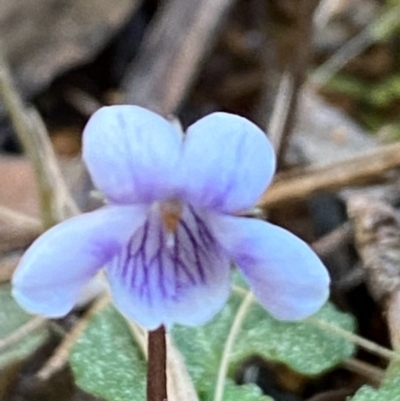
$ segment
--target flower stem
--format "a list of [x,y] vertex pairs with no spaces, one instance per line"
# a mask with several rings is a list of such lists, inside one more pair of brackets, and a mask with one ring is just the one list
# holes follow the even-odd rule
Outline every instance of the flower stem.
[[148,359],[147,382],[147,401],[167,401],[167,387],[166,364],[166,344],[165,329],[163,325],[161,327],[153,331],[149,332],[148,341]]

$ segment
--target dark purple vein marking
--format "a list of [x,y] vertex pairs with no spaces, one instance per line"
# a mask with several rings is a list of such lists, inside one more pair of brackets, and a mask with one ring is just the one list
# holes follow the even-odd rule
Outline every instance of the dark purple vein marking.
[[215,244],[215,240],[214,239],[210,233],[206,225],[203,221],[197,214],[194,210],[192,206],[189,206],[189,209],[195,219],[197,231],[204,244],[210,246]]
[[180,220],[179,225],[183,226],[182,227],[185,231],[191,243],[193,250],[195,258],[195,263],[202,282],[205,283],[205,273],[201,262],[201,258],[199,252],[199,245],[186,223],[182,220]]
[[179,271],[178,273],[179,267],[181,272],[183,272],[192,284],[196,284],[196,280],[195,278],[188,267],[182,260],[182,259],[179,255],[183,256],[183,252],[181,249],[180,245],[179,236],[176,234],[174,234],[174,248],[172,253],[171,258],[174,263],[174,274],[175,286],[177,286],[177,282],[179,275]]
[[162,295],[166,298],[167,292],[165,287],[164,278],[164,269],[162,257],[163,252],[164,248],[163,249],[164,239],[164,233],[162,229],[160,229],[159,232],[159,246],[156,253],[152,259],[150,261],[148,266],[150,269],[154,262],[158,261],[158,284],[161,290]]
[[[189,204],[185,213],[180,219],[175,231],[171,232],[164,225],[161,216],[154,215],[148,218],[140,230],[133,234],[126,246],[117,257],[114,266],[119,267],[122,280],[127,284],[132,291],[137,291],[140,297],[145,297],[150,305],[155,302],[154,294],[159,293],[164,299],[177,300],[180,296],[182,288],[193,285],[206,284],[207,280],[207,271],[212,269],[213,256],[218,250],[218,246],[205,222]],[[167,235],[171,235],[173,240],[170,247],[167,243]],[[169,272],[165,269],[174,269]]]
[[[143,232],[141,240],[137,251],[132,256],[134,260],[133,267],[133,281],[135,281],[137,270],[138,268],[137,264],[139,259],[140,259],[142,266],[143,273],[143,277],[142,281],[139,285],[139,292],[141,297],[146,294],[149,302],[151,302],[151,298],[148,283],[149,285],[148,269],[146,265],[146,246],[148,234],[149,226],[149,220],[147,220],[143,228]],[[133,285],[133,282],[130,284]]]

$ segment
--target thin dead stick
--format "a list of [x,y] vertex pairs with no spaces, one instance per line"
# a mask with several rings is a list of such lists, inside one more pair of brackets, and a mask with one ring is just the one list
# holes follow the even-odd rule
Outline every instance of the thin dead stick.
[[336,10],[337,4],[341,0],[321,0],[315,11],[313,19],[314,26],[317,32],[321,31],[328,23],[331,19]]
[[14,128],[27,154],[31,161],[37,177],[43,222],[46,228],[78,213],[77,207],[70,195],[58,166],[45,126],[35,109],[31,107],[25,107],[13,84],[12,78],[2,54],[0,52],[0,95],[12,122]]
[[42,327],[47,323],[47,319],[39,316],[34,317],[25,324],[21,326],[16,330],[12,333],[6,337],[0,340],[0,353],[6,350],[13,345],[19,342],[31,334],[35,331]]
[[360,54],[372,44],[383,37],[388,26],[392,26],[397,23],[400,17],[400,6],[392,7],[374,21],[368,24],[366,28],[353,38],[344,44],[334,55],[318,68],[314,71],[309,80],[314,84],[320,86],[324,85],[351,60]]
[[374,385],[379,385],[382,381],[385,375],[385,371],[382,369],[360,360],[355,358],[350,358],[343,362],[343,367],[352,372],[363,376],[370,380]]
[[214,401],[222,401],[225,387],[225,383],[228,370],[229,366],[229,360],[234,344],[234,343],[241,328],[247,312],[250,306],[254,299],[252,292],[248,292],[243,299],[241,303],[237,312],[225,344],[223,351],[219,368],[218,372],[217,383],[215,389],[214,397]]
[[[260,88],[260,82],[262,84],[260,101],[254,115],[254,120],[267,131],[272,127],[279,129],[281,121],[277,118],[281,113],[276,110],[279,103],[279,110],[283,109],[284,104],[280,103],[285,101],[284,97],[276,94],[285,87],[281,85],[285,71],[282,75],[282,69],[278,60],[277,47],[273,37],[272,19],[271,6],[270,2],[265,2],[253,1],[255,25],[254,28],[258,30],[262,35],[263,44],[260,50],[259,56],[263,63],[261,72],[263,74],[257,80],[256,88]],[[280,83],[278,78],[281,77]]]
[[291,73],[286,70],[282,75],[273,108],[267,131],[275,151],[278,152],[281,147],[286,124],[289,118],[291,107],[293,100],[295,91],[294,90],[293,77]]
[[164,326],[161,326],[157,329],[148,333],[148,356],[147,379],[147,401],[167,401],[167,376],[166,369],[167,365],[166,360],[167,360],[166,345],[166,335]]
[[358,263],[352,267],[349,271],[346,271],[344,275],[332,283],[332,291],[339,292],[347,292],[357,287],[365,282],[366,277],[365,273],[365,269],[361,266],[362,265]]
[[181,354],[172,341],[171,336],[166,333],[167,345],[167,381],[168,397],[169,401],[199,401],[199,399],[191,378],[187,370],[187,367]]
[[373,354],[377,355],[388,360],[396,359],[400,359],[400,354],[379,345],[373,342],[340,328],[320,319],[313,317],[309,317],[311,318],[306,319],[306,322],[312,325],[328,332],[339,336],[359,346]]
[[127,102],[149,108],[164,115],[175,114],[190,87],[203,60],[206,53],[210,50],[217,31],[229,9],[236,2],[232,0],[169,0],[162,8],[144,39],[143,44],[135,60],[134,67],[128,74],[123,85]]
[[0,254],[12,251],[16,249],[25,247],[29,245],[43,232],[44,228],[40,221],[37,219],[11,209],[0,205],[0,234],[2,239],[0,242]]
[[[327,332],[338,336],[368,351],[373,354],[377,355],[383,358],[390,360],[400,358],[400,354],[381,346],[358,335],[331,324],[315,317],[309,317],[304,321]],[[235,292],[245,297],[249,292],[248,290],[236,285],[231,286]]]
[[348,41],[329,59],[327,61],[314,71],[310,78],[310,82],[318,86],[323,86],[351,60],[359,55],[373,43],[374,39],[371,34],[369,25],[367,28],[353,38]]
[[330,390],[320,393],[317,394],[306,400],[307,401],[337,401],[338,399],[342,399],[345,397],[351,396],[355,391],[356,389],[352,388],[348,388],[343,388],[331,390]]
[[337,228],[327,234],[316,241],[312,243],[312,247],[317,254],[322,257],[326,256],[330,254],[335,251],[338,247],[346,243],[350,242],[352,235],[352,228],[350,223],[346,222]]
[[132,334],[136,343],[139,347],[142,353],[146,360],[148,360],[148,356],[147,352],[148,352],[147,346],[148,342],[148,335],[147,331],[143,329],[143,328],[133,321],[127,318],[126,317],[126,322],[127,322],[130,328]]
[[23,228],[33,228],[40,229],[41,225],[40,221],[36,218],[20,212],[9,208],[5,206],[0,205],[0,222],[12,225],[20,226]]
[[268,131],[277,156],[278,166],[284,161],[284,155],[289,144],[290,138],[293,131],[300,99],[301,89],[306,78],[306,74],[311,55],[313,27],[313,13],[320,0],[301,0],[299,3],[297,22],[297,32],[298,44],[295,48],[293,59],[287,72],[283,76]]
[[68,89],[63,93],[65,101],[69,103],[73,107],[80,113],[84,116],[88,118],[93,114],[100,108],[104,105],[97,100],[94,96],[92,96],[88,93],[78,88],[73,88]]
[[296,173],[282,174],[262,196],[257,205],[261,207],[275,207],[293,202],[294,201],[306,198],[317,193],[325,191],[334,191],[344,187],[363,182],[370,181],[379,177],[386,172],[400,166],[400,144],[397,143],[379,147],[371,151],[347,160],[342,161],[320,166],[312,166],[301,170]]
[[109,302],[109,296],[103,296],[96,300],[90,308],[68,333],[61,343],[56,349],[51,357],[39,371],[36,375],[37,378],[42,381],[46,381],[56,373],[62,369],[67,363],[70,351],[87,326],[91,317],[105,307]]

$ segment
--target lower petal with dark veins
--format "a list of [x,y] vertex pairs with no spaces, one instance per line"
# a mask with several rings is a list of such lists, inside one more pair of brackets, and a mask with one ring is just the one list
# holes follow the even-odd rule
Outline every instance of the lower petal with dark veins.
[[196,325],[201,324],[212,318],[224,305],[229,295],[230,285],[230,266],[229,259],[215,241],[203,219],[202,212],[184,204],[180,218],[173,231],[167,229],[158,210],[151,211],[144,225],[134,233],[122,251],[107,268],[113,298],[116,305],[123,313],[148,329],[154,329],[162,324],[169,328],[176,323],[187,325]]

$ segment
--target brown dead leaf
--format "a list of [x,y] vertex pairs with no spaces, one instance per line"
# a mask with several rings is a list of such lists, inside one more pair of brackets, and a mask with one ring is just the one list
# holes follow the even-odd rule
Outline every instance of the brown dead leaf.
[[0,156],[0,205],[4,206],[23,213],[33,217],[39,217],[40,213],[39,199],[33,170],[29,162],[24,157],[16,156]]

